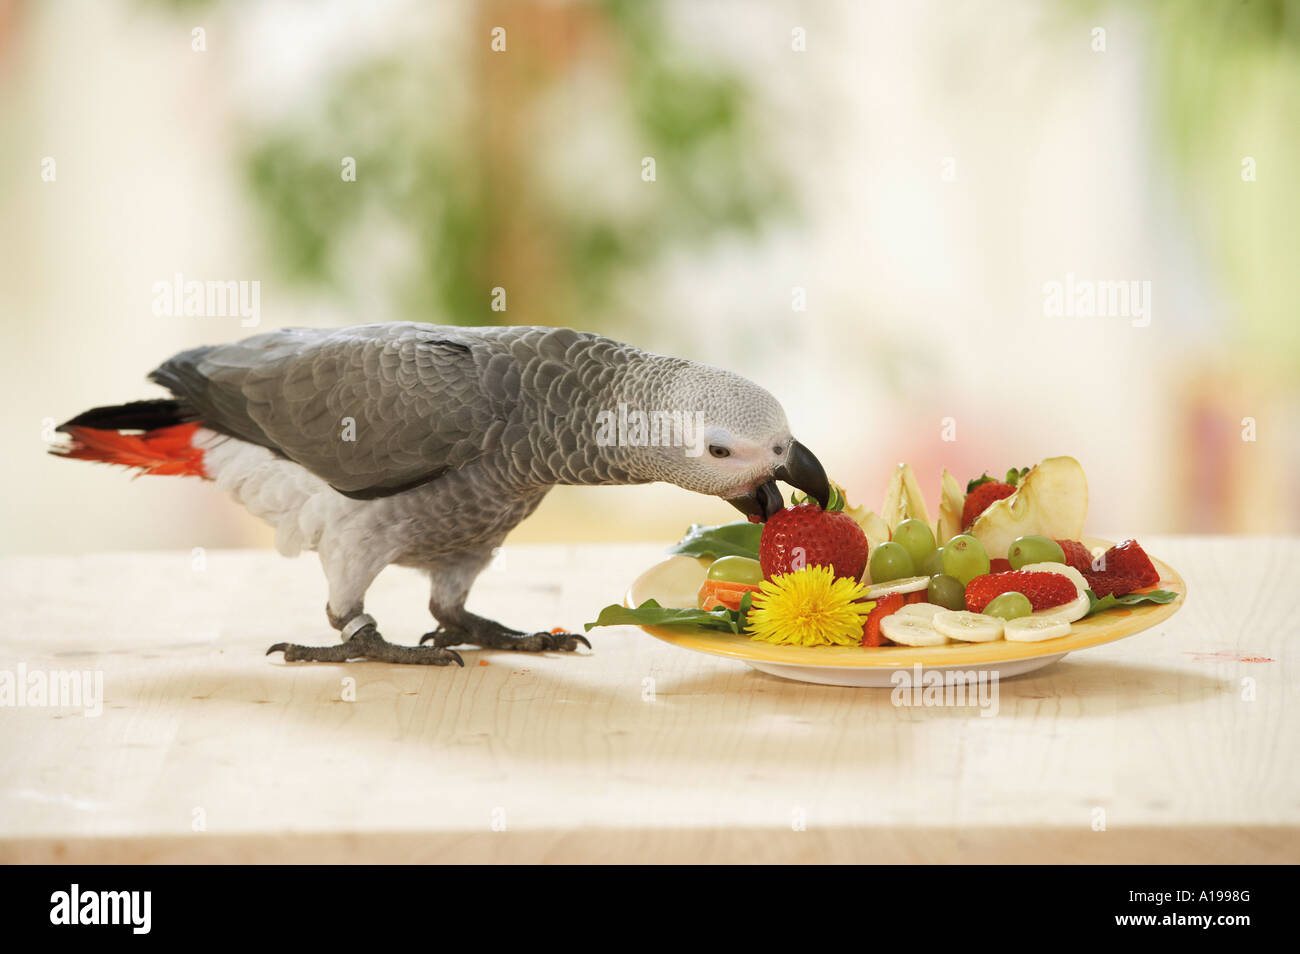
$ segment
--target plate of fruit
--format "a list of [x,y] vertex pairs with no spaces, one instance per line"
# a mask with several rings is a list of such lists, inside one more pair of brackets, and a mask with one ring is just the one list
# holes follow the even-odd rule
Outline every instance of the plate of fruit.
[[827,507],[797,497],[766,521],[691,527],[665,558],[633,581],[622,604],[607,606],[588,627],[630,624],[682,648],[741,660],[759,671],[802,681],[846,686],[895,686],[898,671],[944,670],[1009,677],[1041,668],[1072,652],[1136,634],[1164,622],[1180,608],[1187,588],[1178,573],[1130,539],[1116,543],[1083,535],[1089,494],[1083,469],[1074,458],[1056,457],[996,479],[983,475],[962,486],[946,469],[942,474],[939,514],[932,523],[911,467],[899,464],[879,513],[851,506],[835,484]]

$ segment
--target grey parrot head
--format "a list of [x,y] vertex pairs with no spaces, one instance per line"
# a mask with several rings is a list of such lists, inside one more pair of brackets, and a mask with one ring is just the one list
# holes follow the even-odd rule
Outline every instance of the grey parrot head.
[[660,412],[668,412],[663,421],[682,419],[682,441],[666,440],[660,427],[659,439],[640,449],[656,480],[668,481],[691,491],[722,497],[746,515],[765,520],[785,505],[775,481],[782,480],[826,506],[830,495],[829,480],[820,462],[806,447],[793,438],[783,407],[768,391],[732,372],[691,362],[677,361],[663,370],[647,398]]

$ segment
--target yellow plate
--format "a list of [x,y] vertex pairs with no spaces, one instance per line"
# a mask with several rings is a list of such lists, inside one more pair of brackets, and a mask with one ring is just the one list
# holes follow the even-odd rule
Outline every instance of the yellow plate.
[[[1006,677],[1042,667],[1070,652],[1128,637],[1161,623],[1178,611],[1185,599],[1186,588],[1182,577],[1164,562],[1151,558],[1161,578],[1156,587],[1179,593],[1179,598],[1168,604],[1116,608],[1072,623],[1069,635],[1036,642],[951,643],[933,647],[886,646],[870,648],[833,646],[821,647],[782,646],[695,626],[643,626],[646,633],[683,648],[740,660],[763,671],[792,678],[839,685],[891,685],[891,672],[919,665],[925,668],[996,670]],[[652,598],[664,606],[694,606],[710,560],[675,555],[646,570],[629,588],[624,604],[632,608]],[[1106,541],[1086,537],[1083,542],[1090,547],[1111,545]]]

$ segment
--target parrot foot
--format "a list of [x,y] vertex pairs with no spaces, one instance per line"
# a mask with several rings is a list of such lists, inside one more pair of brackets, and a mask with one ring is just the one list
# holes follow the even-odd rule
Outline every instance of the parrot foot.
[[590,642],[582,635],[564,632],[538,632],[527,634],[494,623],[469,629],[457,627],[442,627],[423,636],[420,641],[421,646],[430,641],[439,648],[462,644],[473,644],[485,648],[524,652],[575,651],[579,644],[591,648]]
[[374,625],[365,625],[344,642],[333,646],[309,646],[287,643],[277,643],[267,650],[267,655],[278,651],[283,653],[285,662],[346,662],[354,659],[393,663],[444,666],[454,663],[463,667],[464,661],[456,651],[440,646],[403,646],[390,643],[381,637]]

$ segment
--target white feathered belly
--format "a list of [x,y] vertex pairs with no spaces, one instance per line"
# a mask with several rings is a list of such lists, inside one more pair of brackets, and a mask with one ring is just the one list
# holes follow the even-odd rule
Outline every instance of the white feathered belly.
[[276,549],[285,556],[293,556],[305,549],[316,550],[328,526],[337,524],[357,515],[367,502],[354,500],[336,492],[325,482],[300,465],[277,455],[264,447],[201,428],[195,434],[191,444],[204,450],[203,466],[206,473],[216,484],[252,513],[276,529]]
[[261,446],[200,428],[191,443],[204,451],[203,466],[208,477],[250,511],[276,529],[276,549],[288,557],[306,550],[348,549],[359,557],[363,552],[383,561],[419,566],[430,565],[451,554],[476,551],[497,545],[513,527],[535,509],[549,487],[519,487],[488,468],[471,466],[426,485],[394,495],[367,500],[348,498],[300,465]]

